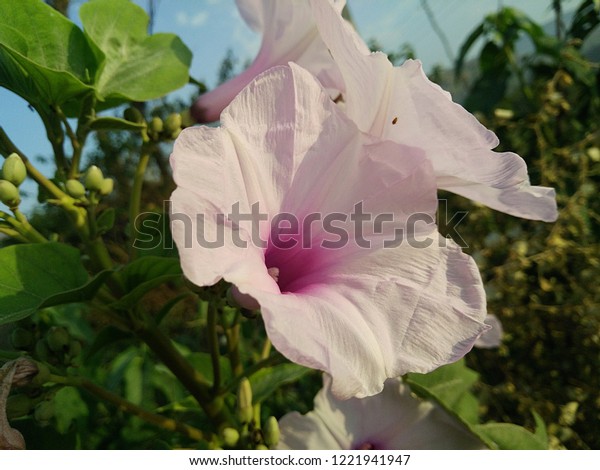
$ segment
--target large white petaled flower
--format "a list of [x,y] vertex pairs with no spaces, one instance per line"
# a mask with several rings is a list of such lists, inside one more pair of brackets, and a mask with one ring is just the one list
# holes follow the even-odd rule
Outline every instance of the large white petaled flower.
[[[304,67],[317,77],[324,87],[329,89],[333,98],[339,95],[343,82],[333,59],[319,36],[309,3],[305,0],[235,0],[242,17],[253,30],[262,33],[261,47],[257,56],[251,65],[242,73],[211,91],[202,95],[196,100],[191,109],[192,114],[198,122],[210,122],[218,120],[221,112],[242,89],[259,74],[276,65],[284,65],[292,61]],[[331,3],[335,11],[340,14],[347,0],[325,0]]]
[[[293,63],[266,71],[241,92],[221,115],[222,128],[186,128],[176,141],[171,160],[177,188],[172,196],[171,225],[185,275],[198,286],[212,285],[222,278],[236,286],[241,301],[260,305],[268,335],[275,347],[291,361],[328,372],[333,378],[332,391],[341,398],[369,396],[380,392],[386,379],[410,372],[427,372],[463,356],[487,327],[483,322],[486,313],[484,292],[477,266],[455,243],[440,236],[434,223],[437,204],[435,180],[431,165],[420,150],[360,133],[310,73]],[[357,224],[357,206],[363,219],[369,215],[370,222]],[[382,245],[395,239],[394,248]]]
[[401,67],[394,67],[384,53],[371,53],[353,28],[326,1],[310,0],[321,38],[331,53],[343,77],[345,90],[343,95],[346,113],[362,131],[386,139],[423,149],[433,164],[438,187],[477,201],[497,210],[516,216],[537,220],[554,221],[557,217],[555,191],[551,188],[530,185],[525,161],[515,153],[508,152],[498,153],[491,150],[500,144],[497,137],[461,106],[453,102],[449,93],[427,79],[418,60],[407,60]]
[[281,436],[278,449],[305,450],[350,450],[354,449],[375,450],[420,450],[481,449],[485,448],[482,442],[468,432],[464,427],[439,407],[429,402],[420,400],[412,395],[408,386],[402,383],[401,379],[388,379],[381,394],[361,399],[338,400],[330,391],[330,379],[325,375],[324,386],[315,397],[314,410],[304,415],[294,412],[285,415],[279,422]]

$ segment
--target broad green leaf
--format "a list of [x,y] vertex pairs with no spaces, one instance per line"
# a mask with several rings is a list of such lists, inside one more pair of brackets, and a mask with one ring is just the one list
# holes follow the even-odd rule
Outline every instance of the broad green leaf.
[[85,32],[89,39],[102,54],[104,61],[97,74],[95,82],[99,97],[103,100],[113,98],[136,101],[144,101],[158,98],[185,85],[189,78],[188,72],[191,61],[191,52],[176,35],[163,33],[147,36],[149,18],[142,8],[127,0],[92,0],[83,4],[80,9],[80,15]]
[[286,363],[267,368],[261,369],[249,378],[252,388],[253,403],[258,404],[270,396],[275,390],[281,386],[298,380],[311,370],[296,364]]
[[459,400],[462,395],[468,392],[472,386],[478,379],[478,374],[474,371],[466,367],[463,359],[454,363],[443,366],[427,374],[412,373],[408,374],[406,380],[411,386],[415,384],[426,390],[437,398],[450,406]]
[[89,43],[80,29],[61,14],[40,0],[0,0],[0,85],[5,87],[21,96],[32,104],[59,104],[93,90],[88,81],[96,74],[97,63]]
[[508,423],[488,423],[483,425],[477,425],[471,426],[471,430],[485,442],[491,449],[510,450],[544,450],[548,448],[546,443],[539,437],[520,426]]
[[478,402],[475,396],[469,391],[478,378],[478,373],[466,367],[463,359],[454,363],[439,368],[427,374],[410,373],[406,376],[405,380],[414,392],[426,399],[430,399],[436,402],[467,425],[478,423]]
[[109,272],[103,272],[90,280],[87,273],[80,260],[80,255],[77,249],[58,243],[14,245],[0,249],[0,324],[13,322],[31,315],[38,309],[67,303],[85,301],[93,297]]
[[125,284],[126,294],[118,301],[112,304],[113,308],[127,309],[139,301],[148,291],[165,282],[180,279],[182,275],[179,259],[148,256],[139,259],[129,264],[122,269],[120,273]]

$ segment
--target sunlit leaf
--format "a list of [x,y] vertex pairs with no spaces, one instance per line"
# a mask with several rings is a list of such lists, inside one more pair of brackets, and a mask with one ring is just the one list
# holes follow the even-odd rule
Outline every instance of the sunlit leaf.
[[38,244],[14,245],[0,249],[0,324],[13,322],[31,315],[38,309],[73,302],[79,302],[91,299],[110,273],[102,272],[91,280],[80,260],[80,255],[77,249],[58,243],[41,243]]
[[126,293],[120,300],[111,305],[115,308],[127,309],[139,301],[146,293],[162,283],[180,279],[182,275],[182,273],[178,258],[164,258],[151,256],[147,256],[137,260],[124,267],[120,273],[125,285]]
[[101,99],[113,98],[136,101],[143,101],[158,98],[185,85],[189,78],[188,72],[191,61],[191,52],[175,34],[160,33],[149,36],[147,33],[149,18],[142,8],[127,0],[93,0],[83,4],[80,9],[80,15],[85,33],[100,52],[104,60],[95,81],[98,94]]
[[0,85],[5,87],[18,94],[31,103],[59,104],[92,90],[89,82],[96,72],[97,64],[89,44],[81,30],[69,20],[40,0],[0,0]]

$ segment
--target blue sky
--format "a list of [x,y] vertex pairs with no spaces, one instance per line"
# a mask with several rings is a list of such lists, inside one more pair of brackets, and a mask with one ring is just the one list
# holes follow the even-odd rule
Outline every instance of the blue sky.
[[[194,54],[191,71],[193,77],[203,81],[211,88],[215,85],[218,68],[227,50],[231,48],[241,64],[253,58],[260,46],[260,38],[245,25],[236,8],[234,0],[157,0],[154,32],[173,32],[179,35]],[[397,50],[402,43],[410,43],[427,71],[437,64],[450,65],[441,42],[434,32],[421,5],[421,0],[347,0],[350,10],[359,32],[365,39],[374,38],[387,50]],[[494,11],[500,6],[515,6],[539,23],[547,23],[553,20],[550,0],[428,0],[437,21],[448,38],[452,50],[455,55],[463,41],[485,15]],[[0,124],[17,145],[27,154],[32,157],[51,154],[49,143],[45,140],[45,132],[37,115],[29,110],[27,103],[7,90],[0,88]],[[78,23],[78,10],[83,0],[73,0],[70,16]],[[566,9],[574,9],[579,2],[572,0],[565,3]],[[148,0],[134,0],[138,4],[147,8]],[[194,91],[188,88],[179,93],[189,96]],[[25,190],[32,190],[34,186],[25,186]]]

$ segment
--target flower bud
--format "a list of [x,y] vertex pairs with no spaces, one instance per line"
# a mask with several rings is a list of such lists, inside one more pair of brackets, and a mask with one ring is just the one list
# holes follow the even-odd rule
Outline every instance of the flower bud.
[[277,420],[274,416],[270,416],[266,421],[263,427],[263,435],[266,446],[273,447],[278,444],[280,436],[280,432]]
[[33,402],[31,398],[26,395],[22,394],[10,395],[7,400],[6,405],[7,418],[10,420],[22,417],[28,415],[33,407]]
[[141,124],[145,121],[143,116],[139,109],[138,109],[134,107],[129,107],[125,109],[124,114],[124,118],[128,121]]
[[238,419],[243,423],[247,423],[251,422],[253,418],[252,395],[252,391],[250,382],[247,378],[243,378],[240,382],[238,390],[237,399]]
[[64,351],[69,345],[71,339],[69,334],[67,330],[63,327],[52,326],[48,331],[46,335],[46,341],[50,350],[56,352],[60,351]]
[[32,332],[28,330],[21,327],[16,327],[11,333],[10,337],[12,346],[16,349],[25,349],[31,346],[33,342],[33,336]]
[[152,139],[157,140],[158,140],[159,135],[163,130],[164,127],[163,122],[161,118],[154,116],[148,124],[148,134]]
[[79,181],[75,179],[69,179],[66,183],[65,187],[68,194],[75,199],[79,199],[85,196],[85,192],[86,190],[83,184]]
[[114,180],[111,178],[105,178],[102,183],[99,190],[99,193],[104,196],[111,194],[114,188]]
[[2,179],[0,182],[0,201],[7,205],[10,209],[15,208],[19,205],[20,201],[20,197],[19,192],[16,186],[12,182]]
[[234,447],[237,445],[240,436],[238,431],[234,428],[230,427],[225,427],[221,432],[221,438],[226,447]]
[[99,191],[104,181],[104,177],[101,169],[94,165],[92,165],[87,171],[85,179],[85,186],[88,190],[95,191]]
[[35,386],[40,386],[44,384],[49,381],[51,373],[49,367],[45,363],[41,362],[36,362],[37,367],[39,372],[32,378],[31,384]]
[[165,133],[169,135],[170,137],[174,139],[178,136],[182,129],[182,124],[183,120],[181,114],[177,113],[172,113],[166,118],[164,126]]
[[53,401],[45,400],[37,404],[35,408],[34,413],[34,417],[39,423],[43,424],[47,424],[54,415],[55,411],[55,407]]
[[50,351],[46,342],[44,339],[39,339],[36,343],[34,348],[35,356],[38,360],[43,361],[49,360],[48,359],[50,355]]
[[27,171],[24,163],[20,156],[15,153],[11,153],[5,160],[2,167],[2,178],[10,182],[18,187],[25,179],[27,175]]

